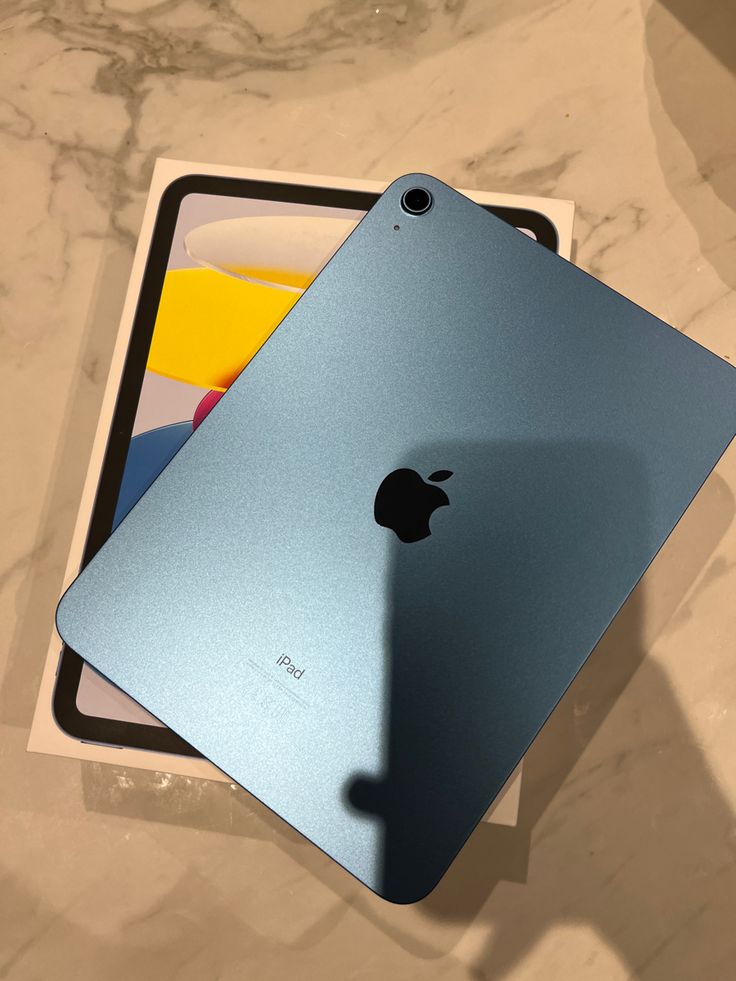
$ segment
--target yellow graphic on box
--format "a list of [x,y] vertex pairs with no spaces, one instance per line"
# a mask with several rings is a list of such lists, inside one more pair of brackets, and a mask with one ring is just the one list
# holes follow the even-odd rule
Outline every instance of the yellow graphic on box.
[[[300,293],[281,288],[257,284],[210,268],[186,268],[166,271],[147,367],[151,370],[172,379],[223,392],[257,352],[299,297]],[[299,290],[306,288],[313,277],[303,273],[285,270],[232,267],[232,272]]]
[[223,264],[222,268],[230,272],[257,280],[297,289],[301,291],[305,290],[315,278],[315,274],[309,274],[301,271],[287,270],[277,268],[251,267],[236,265]]

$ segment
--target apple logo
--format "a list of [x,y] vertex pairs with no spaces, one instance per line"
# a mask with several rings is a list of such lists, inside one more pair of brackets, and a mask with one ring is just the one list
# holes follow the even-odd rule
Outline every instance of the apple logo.
[[[431,516],[436,509],[450,504],[449,498],[443,489],[425,482],[414,469],[402,468],[389,473],[381,483],[376,494],[374,505],[374,516],[377,523],[382,526],[393,530],[402,542],[409,543],[420,541],[431,534],[429,523]],[[439,470],[432,473],[428,479],[435,483],[444,481],[452,476],[452,471]]]

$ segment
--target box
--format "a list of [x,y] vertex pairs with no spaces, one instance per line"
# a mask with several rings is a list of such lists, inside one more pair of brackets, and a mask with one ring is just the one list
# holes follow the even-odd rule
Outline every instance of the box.
[[[286,184],[294,184],[378,193],[386,185],[378,182],[193,163],[163,159],[156,162],[115,346],[64,578],[63,589],[72,582],[79,569],[132,329],[141,284],[161,195],[171,182],[185,175],[202,174]],[[53,697],[62,643],[54,630],[49,646],[28,744],[31,751],[205,779],[230,782],[228,778],[209,762],[200,758],[86,741],[69,735],[57,724],[53,710]],[[556,229],[559,254],[568,259],[571,253],[574,206],[572,202],[542,198],[466,190],[467,195],[480,203],[542,213]],[[522,773],[521,763],[485,815],[485,821],[513,826],[517,819]],[[115,700],[127,698],[101,680],[99,696],[106,698],[111,712],[116,711]]]

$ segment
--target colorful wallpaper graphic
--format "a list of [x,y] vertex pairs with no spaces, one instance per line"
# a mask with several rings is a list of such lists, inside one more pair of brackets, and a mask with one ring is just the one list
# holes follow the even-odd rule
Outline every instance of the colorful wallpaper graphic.
[[[315,207],[293,214],[257,214],[196,224],[185,231],[198,202],[192,202],[188,222],[184,202],[162,291],[133,436],[129,448],[114,521],[117,526],[263,344],[358,220]],[[174,406],[180,406],[181,417],[172,422]],[[233,199],[233,207],[244,208],[242,199]]]

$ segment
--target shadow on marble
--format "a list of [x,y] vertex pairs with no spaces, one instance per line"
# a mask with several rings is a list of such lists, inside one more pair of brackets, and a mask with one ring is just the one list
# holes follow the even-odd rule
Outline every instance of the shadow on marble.
[[117,246],[102,257],[93,291],[89,315],[80,347],[80,359],[66,404],[58,406],[58,414],[64,416],[37,535],[29,556],[28,573],[18,592],[16,626],[8,651],[5,670],[0,680],[0,723],[29,728],[53,624],[53,620],[86,472],[131,266],[132,254],[129,249]]
[[[736,1],[732,0],[710,3],[699,0],[657,0],[647,4],[645,19],[645,45],[650,60],[648,84],[651,108],[650,113],[662,171],[672,194],[697,232],[702,254],[729,288],[736,289],[736,166],[729,110],[736,102]],[[677,136],[686,143],[692,159],[683,155]],[[665,123],[658,108],[659,101],[671,125]],[[713,194],[725,207],[719,207],[712,200]]]
[[[605,940],[636,977],[664,978],[711,976],[699,970],[709,957],[722,958],[730,911],[736,902],[734,815],[712,774],[663,668],[646,654],[659,636],[692,618],[691,605],[713,580],[729,571],[723,562],[711,557],[736,513],[732,493],[720,476],[713,474],[527,753],[518,827],[479,826],[437,889],[413,909],[424,917],[421,934],[397,931],[401,918],[386,914],[382,921],[415,952],[430,956],[423,943],[441,941],[447,952],[455,935],[448,925],[484,927],[493,940],[476,960],[478,978],[503,978],[552,927],[567,923],[585,923]],[[684,604],[683,598],[706,566],[702,581]],[[428,929],[428,924],[442,925],[442,933]],[[688,971],[680,973],[679,962],[688,962]]]
[[[561,702],[526,757],[519,825],[514,829],[479,827],[444,881],[425,903],[435,917],[469,923],[477,919],[491,927],[492,941],[476,962],[478,978],[502,978],[553,927],[567,922],[588,924],[618,955],[635,977],[663,979],[717,976],[702,970],[709,957],[722,958],[730,913],[736,903],[734,815],[692,733],[663,667],[645,653],[660,633],[691,617],[689,601],[680,606],[683,596],[706,565],[734,516],[734,500],[726,484],[716,476],[710,479]],[[525,884],[523,891],[505,889],[490,898],[489,877],[496,881],[499,866],[505,878]],[[716,558],[707,569],[714,577],[724,572]]]
[[[324,981],[324,953],[317,943],[341,922],[340,909],[325,910],[315,930],[307,928],[296,944],[285,943],[282,933],[270,937],[251,924],[241,911],[229,904],[217,885],[191,868],[168,875],[159,873],[155,888],[141,884],[140,876],[128,877],[118,865],[108,893],[99,887],[76,893],[63,911],[0,869],[0,915],[4,927],[0,939],[0,977],[11,979],[71,979],[85,981],[108,979],[147,981],[187,978],[202,981],[240,981],[244,978],[289,977],[305,981]],[[267,900],[267,916],[276,924],[280,916]],[[331,955],[336,964],[346,959],[346,953],[339,950]],[[460,970],[451,976],[453,981],[462,981]],[[302,910],[289,910],[298,916]]]

